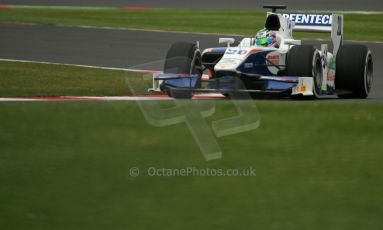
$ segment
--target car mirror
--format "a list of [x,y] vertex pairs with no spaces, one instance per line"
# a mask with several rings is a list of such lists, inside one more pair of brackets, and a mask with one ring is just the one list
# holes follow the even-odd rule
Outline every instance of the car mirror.
[[287,45],[301,45],[301,40],[287,39],[283,42]]
[[233,38],[219,38],[219,43],[222,44],[227,44],[227,47],[231,47],[229,46],[235,42],[235,39]]

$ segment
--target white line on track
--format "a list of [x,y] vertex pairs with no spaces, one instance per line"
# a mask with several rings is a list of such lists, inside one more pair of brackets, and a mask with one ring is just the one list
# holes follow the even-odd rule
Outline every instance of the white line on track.
[[[73,64],[57,63],[53,62],[37,61],[26,60],[8,59],[1,59],[0,57],[0,61],[10,62],[29,63],[43,64],[52,65],[59,65],[84,68],[89,68],[107,70],[121,71],[130,72],[135,72],[149,74],[158,74],[162,73],[162,71],[156,70],[145,70],[139,69],[125,68],[105,67],[97,66],[83,65]],[[204,80],[208,80],[208,75],[203,73],[202,78]]]
[[0,61],[12,62],[29,63],[43,64],[54,65],[59,65],[76,67],[89,68],[98,69],[111,70],[120,71],[139,72],[143,72],[156,73],[160,71],[148,70],[134,69],[124,68],[106,67],[95,66],[85,65],[72,64],[58,63],[53,62],[37,61],[25,60],[7,59],[1,59],[0,57]]

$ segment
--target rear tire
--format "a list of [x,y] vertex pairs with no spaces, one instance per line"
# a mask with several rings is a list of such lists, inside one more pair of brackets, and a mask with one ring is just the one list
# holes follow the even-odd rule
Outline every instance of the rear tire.
[[[196,44],[187,42],[177,42],[172,45],[169,49],[167,53],[164,68],[164,73],[185,74],[195,74],[202,75],[201,53]],[[185,88],[176,88],[169,86],[164,85],[165,90],[164,91],[171,97],[179,99],[190,99],[193,95],[191,89]]]
[[339,94],[338,97],[343,98],[367,98],[370,92],[372,84],[373,78],[373,63],[372,56],[370,50],[366,46],[360,45],[343,45],[339,50],[337,54],[336,63],[336,70],[335,85],[337,90],[342,90],[349,91],[349,93],[343,94]]
[[314,98],[318,97],[321,93],[323,79],[322,64],[319,51],[310,45],[298,45],[291,48],[287,56],[287,69],[286,71],[288,76],[310,77],[314,77],[314,90],[313,88]]

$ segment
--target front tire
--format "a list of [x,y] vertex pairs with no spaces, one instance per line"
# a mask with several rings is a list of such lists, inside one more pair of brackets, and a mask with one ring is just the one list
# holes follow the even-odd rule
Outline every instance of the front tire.
[[318,50],[314,46],[308,45],[298,45],[291,48],[287,56],[287,76],[309,77],[313,77],[314,86],[313,89],[314,97],[318,97],[321,93],[323,78],[322,64],[320,54]]
[[349,91],[349,93],[339,94],[338,97],[343,98],[367,98],[370,92],[372,84],[373,78],[373,61],[372,57],[371,52],[366,46],[362,45],[343,45],[339,50],[337,54],[336,63],[336,70],[335,85],[337,90],[342,90]]
[[[167,53],[164,68],[164,73],[185,74],[195,74],[202,75],[201,53],[196,44],[188,42],[177,42],[172,45],[169,49]],[[169,86],[164,85],[165,91],[168,95],[168,96],[179,99],[191,99],[193,95],[191,89],[187,88],[177,88]]]

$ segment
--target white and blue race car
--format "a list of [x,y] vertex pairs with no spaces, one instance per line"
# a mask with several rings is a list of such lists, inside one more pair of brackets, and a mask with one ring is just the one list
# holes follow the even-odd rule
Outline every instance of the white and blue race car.
[[[269,95],[319,98],[326,95],[337,95],[342,98],[367,98],[371,88],[373,76],[373,62],[371,52],[366,46],[353,44],[343,45],[343,15],[333,14],[293,13],[277,13],[275,9],[285,9],[285,6],[263,6],[267,8],[271,8],[273,12],[268,12],[265,27],[257,33],[255,37],[244,38],[235,46],[230,46],[236,42],[234,38],[220,38],[218,42],[226,44],[226,47],[211,48],[200,51],[198,43],[178,42],[171,46],[166,56],[163,73],[153,75],[153,87],[149,90],[164,92],[175,98],[191,98],[195,93],[218,92],[232,98],[245,93],[252,96],[263,95]],[[328,45],[323,43],[319,49],[311,45],[302,45],[300,40],[293,39],[293,31],[320,32],[331,33],[332,47],[332,52],[328,52]]]

